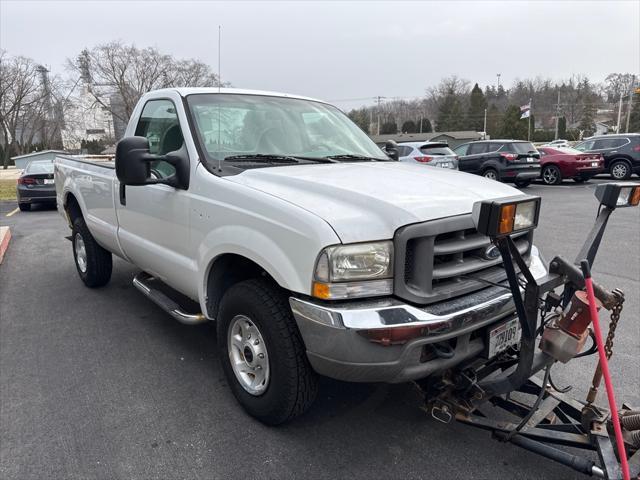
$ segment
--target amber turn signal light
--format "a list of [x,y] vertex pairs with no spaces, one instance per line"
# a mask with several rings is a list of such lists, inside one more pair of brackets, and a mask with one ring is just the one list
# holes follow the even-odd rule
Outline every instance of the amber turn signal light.
[[477,229],[479,232],[492,238],[503,237],[515,233],[535,229],[538,222],[541,198],[536,196],[522,195],[523,196],[501,198],[482,201],[474,204],[473,211],[473,219]]

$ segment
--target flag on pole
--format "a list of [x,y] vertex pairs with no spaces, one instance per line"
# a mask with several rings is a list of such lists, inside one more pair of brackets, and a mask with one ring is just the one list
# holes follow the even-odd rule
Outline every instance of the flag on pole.
[[521,119],[529,118],[531,113],[531,103],[530,103],[520,107],[521,113]]

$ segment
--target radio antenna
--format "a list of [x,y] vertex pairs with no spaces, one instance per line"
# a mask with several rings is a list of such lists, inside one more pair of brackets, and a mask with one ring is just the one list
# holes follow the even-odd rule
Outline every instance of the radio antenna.
[[[220,97],[217,102],[218,130],[218,171],[221,172],[222,171],[221,166],[222,159],[221,154],[222,151],[221,146],[221,125],[220,102]],[[221,94],[221,66],[220,68],[221,60],[221,24],[218,27],[218,93]]]

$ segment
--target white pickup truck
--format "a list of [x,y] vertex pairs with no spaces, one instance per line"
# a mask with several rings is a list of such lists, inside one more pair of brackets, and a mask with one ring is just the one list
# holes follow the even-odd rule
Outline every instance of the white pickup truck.
[[[438,375],[454,367],[492,357],[518,341],[518,326],[500,254],[487,237],[476,232],[471,214],[475,201],[521,195],[520,191],[495,181],[456,171],[397,162],[382,151],[338,109],[322,101],[287,94],[229,89],[165,89],[144,94],[133,113],[124,138],[119,142],[114,162],[97,162],[62,156],[54,161],[58,209],[71,227],[73,252],[79,276],[88,287],[101,287],[111,279],[112,253],[142,269],[132,283],[178,321],[191,325],[215,319],[220,357],[233,394],[249,413],[267,424],[280,424],[305,411],[315,398],[318,374],[355,382],[405,382]],[[536,279],[547,274],[529,231],[512,237]],[[187,311],[176,299],[186,296],[199,304],[199,312]]]

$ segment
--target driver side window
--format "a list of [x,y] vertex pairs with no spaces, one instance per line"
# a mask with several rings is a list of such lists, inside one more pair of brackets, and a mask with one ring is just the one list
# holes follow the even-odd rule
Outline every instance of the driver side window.
[[[155,154],[163,155],[173,151],[178,150],[184,145],[184,139],[180,126],[175,105],[169,100],[162,99],[160,100],[150,100],[145,104],[134,135],[146,137],[149,142],[150,153]],[[151,171],[154,176],[158,178],[167,178],[175,173],[175,168],[167,162],[161,161],[151,162]]]

